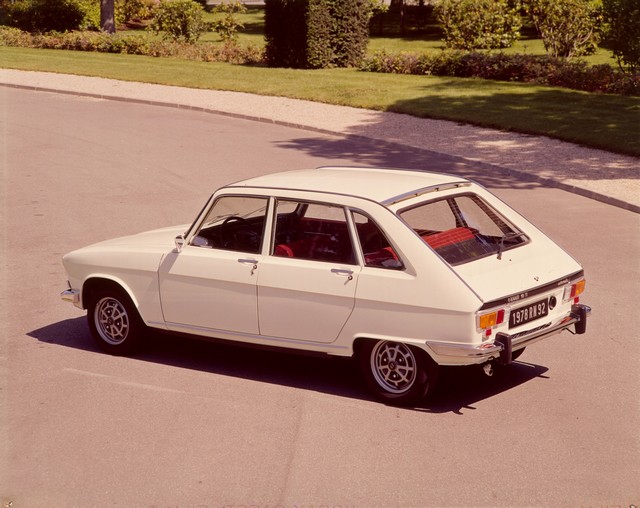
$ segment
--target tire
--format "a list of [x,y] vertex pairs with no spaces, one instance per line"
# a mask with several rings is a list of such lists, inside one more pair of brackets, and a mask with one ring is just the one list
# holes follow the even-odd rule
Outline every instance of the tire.
[[425,352],[413,346],[398,342],[386,341],[371,341],[364,342],[358,353],[358,360],[362,375],[370,391],[378,400],[393,405],[405,406],[414,405],[425,400],[433,391],[437,382],[438,366]]
[[143,340],[146,328],[130,298],[122,288],[110,287],[97,290],[91,297],[87,310],[88,323],[93,339],[102,350],[113,355],[128,355],[138,350]]

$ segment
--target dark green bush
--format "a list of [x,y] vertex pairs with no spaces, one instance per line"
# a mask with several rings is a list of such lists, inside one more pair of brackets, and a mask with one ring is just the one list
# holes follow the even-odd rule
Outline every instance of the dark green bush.
[[436,6],[436,13],[443,26],[445,43],[446,47],[456,49],[494,49],[510,47],[519,38],[522,21],[519,13],[518,2],[514,5],[508,0],[442,0]]
[[8,25],[31,33],[74,30],[79,28],[84,18],[84,12],[80,5],[73,0],[18,0],[14,2],[3,1],[3,11],[4,22]]
[[609,26],[608,38],[612,46],[613,52],[621,67],[628,67],[632,72],[636,72],[640,70],[640,2],[637,0],[603,0],[605,16]]
[[307,67],[307,14],[308,0],[265,0],[265,24],[264,28],[265,38],[265,57],[268,65],[274,67],[282,67],[303,68]]
[[269,65],[281,67],[310,68],[342,67],[358,65],[365,53],[368,40],[368,23],[372,10],[371,0],[265,0],[265,25],[266,57]]

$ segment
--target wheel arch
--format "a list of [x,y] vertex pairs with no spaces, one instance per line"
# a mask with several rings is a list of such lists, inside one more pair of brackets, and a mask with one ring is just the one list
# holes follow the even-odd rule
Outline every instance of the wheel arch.
[[427,344],[425,340],[405,338],[404,337],[380,336],[373,334],[371,334],[357,336],[352,343],[352,356],[357,357],[367,342],[371,342],[384,341],[401,343],[413,346],[419,349],[432,361],[436,363],[434,355]]
[[138,302],[133,293],[126,283],[120,279],[116,277],[104,275],[93,275],[85,280],[82,287],[82,307],[87,310],[88,306],[88,303],[97,291],[110,288],[122,291],[128,296],[136,309],[139,309]]

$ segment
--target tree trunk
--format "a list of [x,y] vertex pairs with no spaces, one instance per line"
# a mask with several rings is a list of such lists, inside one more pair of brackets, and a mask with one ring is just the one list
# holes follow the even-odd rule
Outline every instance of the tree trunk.
[[116,29],[115,24],[115,13],[114,0],[100,0],[100,22],[101,30],[107,33],[115,33]]

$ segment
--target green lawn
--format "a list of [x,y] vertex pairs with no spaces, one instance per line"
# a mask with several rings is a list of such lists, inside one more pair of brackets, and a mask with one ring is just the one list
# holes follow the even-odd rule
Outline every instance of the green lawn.
[[0,47],[0,67],[28,70],[35,70],[95,76],[206,89],[217,89],[289,97],[383,111],[393,111],[424,117],[447,119],[520,132],[548,136],[616,152],[640,156],[640,136],[638,130],[640,115],[640,98],[588,93],[525,84],[441,77],[367,73],[352,69],[305,70],[281,69],[123,55]]

